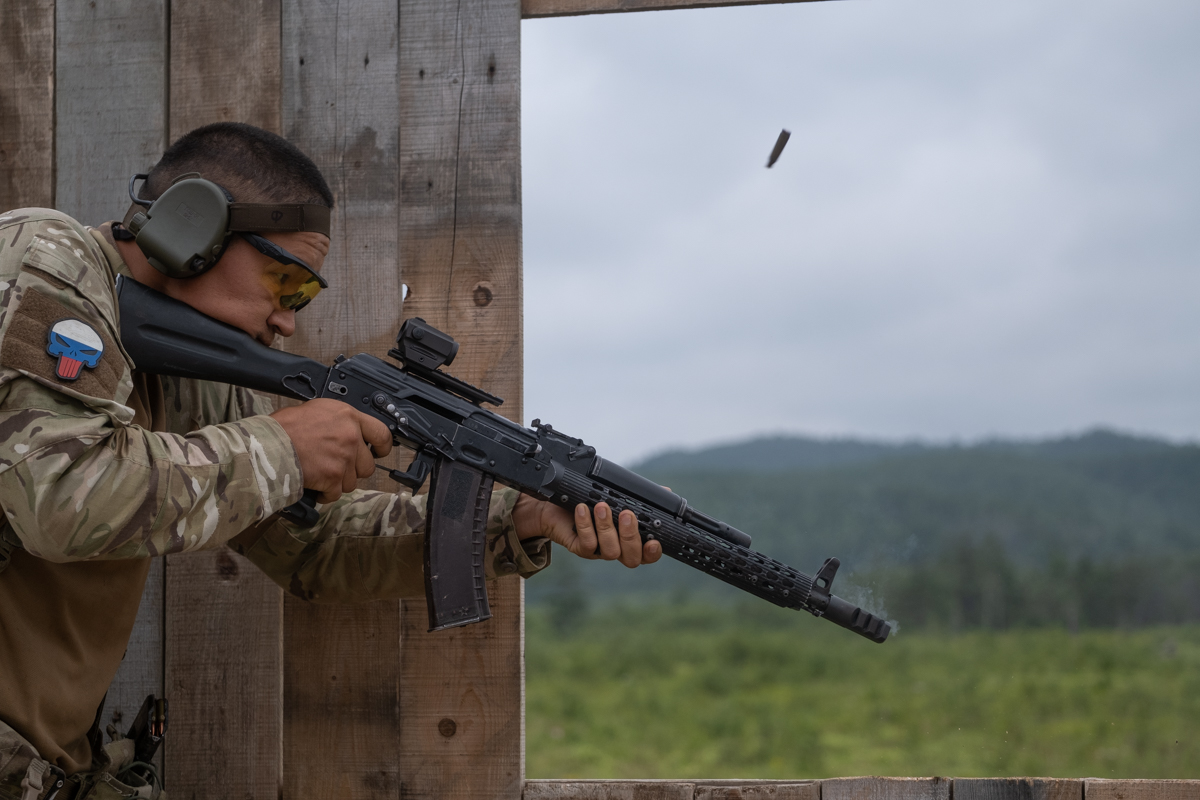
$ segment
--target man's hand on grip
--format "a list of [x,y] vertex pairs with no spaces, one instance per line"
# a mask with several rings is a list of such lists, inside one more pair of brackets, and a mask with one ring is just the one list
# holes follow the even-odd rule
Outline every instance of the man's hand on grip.
[[392,445],[391,435],[382,422],[339,401],[330,399],[315,399],[296,406],[283,408],[271,415],[282,427],[292,441],[301,465],[304,488],[318,490],[320,503],[335,501],[342,493],[351,491],[356,487],[358,479],[370,476],[375,471],[375,459],[387,455]]

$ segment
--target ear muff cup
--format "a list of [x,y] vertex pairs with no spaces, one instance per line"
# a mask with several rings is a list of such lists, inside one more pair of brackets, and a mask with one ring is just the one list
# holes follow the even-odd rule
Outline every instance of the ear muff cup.
[[134,234],[137,245],[154,268],[171,278],[189,278],[202,274],[213,266],[222,255],[232,235],[229,229],[231,197],[217,184],[201,178],[186,178],[172,185],[142,213],[135,214],[128,224],[129,231]]

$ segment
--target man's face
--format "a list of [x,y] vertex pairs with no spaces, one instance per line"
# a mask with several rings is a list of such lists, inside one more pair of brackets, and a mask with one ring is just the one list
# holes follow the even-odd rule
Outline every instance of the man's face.
[[[295,266],[285,267],[256,249],[240,236],[234,235],[225,253],[211,270],[195,278],[170,281],[166,293],[212,317],[245,331],[263,344],[270,345],[277,335],[287,337],[294,333],[296,311],[282,308],[280,301],[280,284],[282,271],[301,269]],[[329,248],[329,239],[322,234],[310,232],[262,234],[268,239],[303,261],[315,270],[320,271]]]

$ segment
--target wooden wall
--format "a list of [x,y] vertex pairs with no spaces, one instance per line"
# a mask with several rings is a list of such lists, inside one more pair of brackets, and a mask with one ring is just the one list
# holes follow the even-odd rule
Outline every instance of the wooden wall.
[[[288,347],[326,361],[341,352],[385,352],[404,315],[420,314],[464,343],[455,373],[507,399],[503,412],[521,419],[521,233],[519,123],[519,0],[466,0],[452,5],[429,0],[364,0],[350,5],[329,0],[34,0],[0,6],[0,208],[54,206],[91,225],[124,214],[127,178],[156,162],[167,142],[204,123],[227,120],[248,122],[286,135],[319,162],[336,196],[335,232],[326,271],[332,285]],[[427,635],[423,601],[322,609],[288,598],[239,556],[223,551],[165,559],[151,577],[128,655],[110,694],[105,720],[127,724],[147,692],[169,696],[173,717],[164,749],[166,783],[174,797],[518,798],[523,788],[522,596],[519,578],[504,579],[492,588],[493,620],[470,629]],[[401,310],[402,280],[410,289],[409,309]]]

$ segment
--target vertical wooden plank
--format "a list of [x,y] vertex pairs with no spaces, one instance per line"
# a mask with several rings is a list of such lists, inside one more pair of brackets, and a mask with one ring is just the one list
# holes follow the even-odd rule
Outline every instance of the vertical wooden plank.
[[158,159],[166,144],[166,0],[108,0],[104,3],[64,2],[57,5],[56,98],[56,208],[92,226],[122,216],[128,205],[125,188],[131,174],[147,171]]
[[[172,731],[165,741],[165,777],[173,797],[209,796],[217,786],[219,797],[275,798],[282,791],[282,592],[253,566],[229,550],[169,557],[166,566],[165,656],[166,688],[172,704]],[[170,8],[170,102],[168,126],[172,140],[198,126],[217,121],[243,121],[278,132],[280,121],[280,12],[278,0],[172,0]]]
[[[452,372],[507,399],[500,412],[521,420],[521,229],[519,0],[443,2],[436,0],[400,0],[401,194],[400,253],[409,295],[405,316],[419,316],[456,337],[462,346]],[[522,792],[524,765],[522,584],[514,577],[491,584],[492,621],[429,635],[423,600],[403,603],[401,710],[402,795],[407,798],[519,798]]]
[[[130,174],[146,171],[160,156],[166,140],[166,0],[111,0],[103,4],[62,2],[56,8],[57,27],[55,113],[56,207],[88,225],[119,217],[128,205],[124,190]],[[157,559],[151,569],[127,652],[106,698],[105,719],[124,733],[149,693],[163,696],[163,604],[164,564]]]
[[245,122],[275,132],[280,132],[280,0],[172,0],[170,30],[170,136],[172,140],[199,126],[220,121]]
[[0,3],[0,91],[0,211],[21,207],[53,207],[53,193],[54,69],[55,1],[51,0]]
[[1029,778],[955,778],[953,782],[953,797],[957,800],[1083,800],[1083,781],[1075,779]]
[[225,548],[216,552],[167,557],[166,562],[166,693],[171,703],[170,733],[164,740],[165,783],[172,798],[244,797],[269,798],[278,796],[281,777],[281,714],[282,594],[250,562]]
[[[363,0],[352,6],[332,0],[296,0],[285,4],[283,14],[283,133],[317,162],[335,194],[335,212],[330,254],[324,271],[331,284],[312,311],[306,312],[287,348],[328,362],[339,353],[373,352],[381,355],[393,344],[402,309],[397,241],[399,116],[397,80],[398,15],[395,0]],[[284,798],[328,797],[353,798],[396,797],[399,792],[399,719],[400,602],[382,602],[350,607],[312,605],[289,596],[285,599],[284,706]]]

